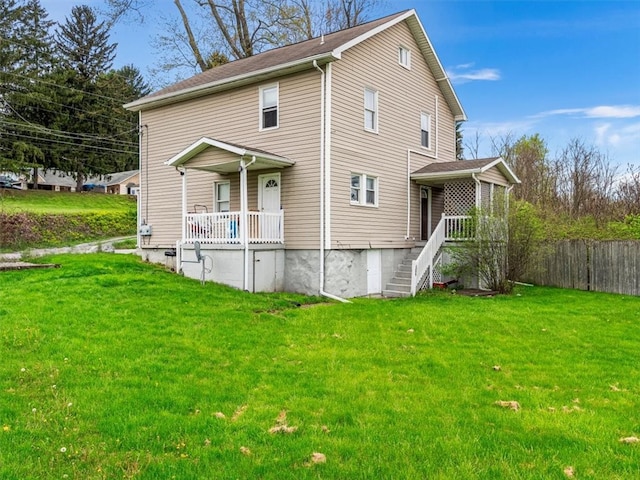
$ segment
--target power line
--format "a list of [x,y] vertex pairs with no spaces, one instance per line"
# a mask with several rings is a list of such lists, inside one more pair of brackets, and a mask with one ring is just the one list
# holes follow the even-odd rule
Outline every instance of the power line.
[[33,77],[21,74],[16,72],[11,72],[7,71],[2,73],[26,79],[30,81],[35,81],[39,82],[43,84],[65,89],[87,95],[112,101],[120,105],[128,103],[128,100],[118,99],[111,97],[94,93],[88,92],[65,85],[57,84],[59,83],[45,81],[44,79],[37,77]]
[[130,146],[128,147],[136,148],[138,144],[119,140],[115,140],[110,137],[105,137],[69,132],[58,131],[44,128],[37,125],[29,124],[25,124],[17,122],[13,122],[2,119],[0,119],[0,124],[18,127],[30,132],[43,133],[46,135],[73,140],[88,141],[109,142],[124,147]]
[[[112,120],[121,123],[121,124],[130,126],[137,125],[138,122],[122,120],[118,118],[85,110],[68,105],[59,103],[45,98],[39,98],[37,102],[43,102],[79,112],[92,116],[100,117]],[[5,91],[9,92],[9,91],[22,96],[27,97],[28,93],[20,91],[7,85],[0,85],[0,88],[4,87]],[[42,106],[38,104],[38,108],[44,111],[52,113],[60,113],[55,110],[42,108]],[[30,106],[26,103],[21,103],[22,106]]]
[[[31,128],[55,136],[64,137],[62,138],[71,137],[81,140],[111,141],[111,138],[90,134],[85,134],[81,133],[50,129],[41,125],[35,124],[26,119],[18,112],[4,99],[3,103]],[[133,146],[137,145],[134,143],[117,140],[114,142]],[[15,126],[21,126],[21,123],[12,123],[2,119],[4,123],[12,124]]]
[[117,150],[112,148],[102,147],[94,145],[79,145],[75,143],[62,141],[61,140],[49,139],[16,133],[14,132],[4,132],[3,135],[40,141],[44,143],[59,144],[69,145],[77,147],[81,147],[87,149],[91,149],[110,152],[115,153],[121,153],[125,154],[134,155],[138,153],[134,151]]

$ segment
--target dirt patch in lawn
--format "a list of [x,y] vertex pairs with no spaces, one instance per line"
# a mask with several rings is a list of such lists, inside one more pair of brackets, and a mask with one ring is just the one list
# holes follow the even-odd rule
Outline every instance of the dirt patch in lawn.
[[61,266],[58,264],[36,264],[28,262],[16,261],[18,262],[0,262],[0,271],[10,271],[17,270],[49,268],[58,268]]

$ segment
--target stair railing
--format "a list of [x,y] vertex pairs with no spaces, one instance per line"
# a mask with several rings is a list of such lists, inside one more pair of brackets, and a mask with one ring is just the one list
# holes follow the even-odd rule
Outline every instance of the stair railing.
[[433,283],[433,273],[434,259],[437,253],[445,242],[445,217],[443,215],[426,244],[420,253],[417,259],[412,261],[411,280],[411,295],[415,296],[420,282],[427,271],[429,272],[428,287],[432,289]]

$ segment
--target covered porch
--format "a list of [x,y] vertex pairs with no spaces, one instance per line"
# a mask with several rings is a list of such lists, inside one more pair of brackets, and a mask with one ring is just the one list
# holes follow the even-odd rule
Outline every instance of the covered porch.
[[486,218],[491,217],[498,221],[505,222],[510,189],[520,181],[501,157],[493,158],[430,164],[412,173],[410,178],[420,186],[421,206],[421,240],[427,241],[416,259],[412,261],[410,284],[410,292],[413,296],[421,288],[431,288],[434,282],[438,281],[439,267],[443,262],[443,245],[448,242],[462,242],[474,239],[476,235],[476,219],[471,213],[478,210]]
[[[256,274],[267,284],[274,284],[281,255],[278,251],[284,247],[284,213],[280,201],[281,176],[279,171],[296,163],[286,158],[258,149],[204,137],[164,163],[180,172],[182,185],[181,220],[181,237],[176,243],[176,267],[190,276],[189,271],[195,269],[190,263],[201,263],[203,279],[205,275],[206,258],[210,259],[209,279],[222,282],[247,290],[256,290]],[[252,198],[254,203],[257,186],[258,205],[249,203],[249,171],[262,171],[251,175]],[[211,181],[207,182],[202,175],[195,176],[190,185],[190,175],[192,171],[212,173]],[[190,187],[199,202],[194,204],[189,201]],[[274,251],[272,260],[268,261],[263,257]]]
[[[175,167],[180,173],[182,178],[182,208],[181,243],[187,243],[240,245],[255,244],[284,243],[284,210],[280,208],[280,187],[279,174],[269,179],[261,186],[264,198],[258,211],[249,208],[248,193],[248,171],[274,169],[280,169],[292,166],[295,162],[283,157],[260,150],[204,137],[169,160],[164,164]],[[233,174],[238,173],[239,191],[239,209],[231,209],[233,203],[229,197],[223,202],[214,201],[210,211],[207,205],[189,205],[187,199],[189,175],[189,169],[219,174],[228,178]]]

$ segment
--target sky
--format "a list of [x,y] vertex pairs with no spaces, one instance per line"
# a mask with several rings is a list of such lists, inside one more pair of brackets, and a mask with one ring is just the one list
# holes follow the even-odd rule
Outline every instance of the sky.
[[[611,165],[619,165],[619,172],[623,174],[629,163],[640,169],[640,0],[545,0],[529,1],[507,0],[388,0],[369,17],[373,19],[407,9],[415,9],[439,58],[449,77],[468,117],[462,128],[467,157],[477,148],[479,157],[492,156],[491,139],[511,135],[516,138],[537,133],[547,142],[550,156],[554,156],[573,139],[577,138],[607,154]],[[174,13],[175,7],[171,0],[147,0],[156,7],[141,22],[119,24],[111,33],[111,40],[118,43],[115,67],[131,64],[137,66],[150,83],[160,84],[149,74],[159,55],[152,46],[152,39],[158,34],[161,23],[157,17],[162,12]],[[82,3],[99,8],[105,3],[100,0],[40,0],[52,20],[63,22],[73,6]]]

